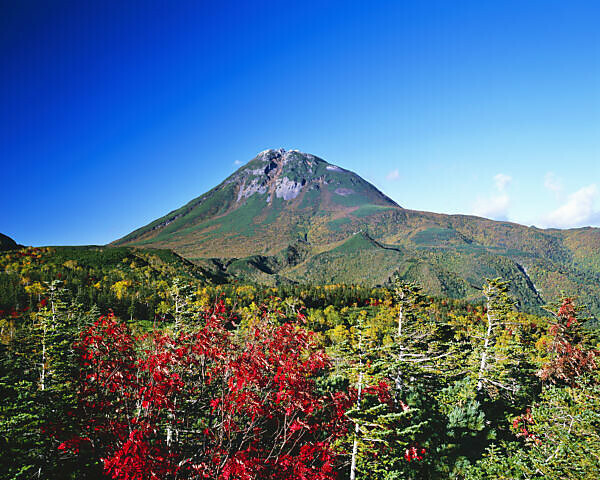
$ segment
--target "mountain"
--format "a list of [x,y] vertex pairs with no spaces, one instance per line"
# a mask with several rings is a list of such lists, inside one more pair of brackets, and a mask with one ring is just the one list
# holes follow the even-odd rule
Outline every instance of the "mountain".
[[0,234],[0,251],[12,250],[15,249],[19,248],[19,245],[11,238],[1,233]]
[[193,259],[211,257],[242,257],[253,254],[274,254],[298,240],[322,243],[319,237],[319,225],[327,230],[329,222],[341,225],[351,213],[359,218],[376,211],[399,208],[397,204],[359,176],[312,155],[280,149],[264,151],[217,186],[184,206],[118,240],[115,244],[120,245],[128,244],[157,246],[174,249],[185,257]]
[[539,311],[541,305],[556,298],[562,291],[581,297],[596,315],[600,314],[600,229],[547,230],[463,215],[448,215],[404,209],[356,174],[310,154],[280,149],[263,151],[216,187],[180,208],[118,240],[113,244],[170,249],[204,268],[232,278],[263,283],[298,282],[383,284],[395,273],[422,284],[429,293],[459,298],[478,299],[484,279],[499,276],[511,281],[513,292],[526,310]]

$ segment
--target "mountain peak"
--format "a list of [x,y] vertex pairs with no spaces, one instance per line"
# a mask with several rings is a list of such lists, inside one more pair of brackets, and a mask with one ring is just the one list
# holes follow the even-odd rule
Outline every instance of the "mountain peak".
[[255,158],[264,158],[262,159],[278,157],[286,158],[293,154],[298,154],[302,156],[310,157],[314,157],[313,155],[303,152],[297,149],[293,149],[287,150],[283,148],[274,149],[270,148],[272,149],[267,149],[260,152]]
[[301,151],[297,149],[293,149],[287,150],[283,148],[277,149],[268,149],[261,152],[246,165],[254,164],[258,162],[274,162],[280,165],[284,165],[288,163],[304,163],[310,166],[318,164],[322,164],[326,165],[327,170],[336,171],[348,171],[340,167],[331,164],[325,160],[312,154]]
[[[293,200],[302,195],[317,190],[322,192],[331,190],[331,194],[327,194],[328,198],[333,200],[330,205],[340,204],[339,197],[352,197],[356,204],[371,203],[397,206],[394,202],[356,174],[335,165],[330,164],[317,156],[294,149],[290,150],[280,149],[268,149],[261,152],[253,159],[227,179],[222,185],[237,184],[237,202],[241,202],[255,195],[266,195],[265,200],[268,205],[276,198],[280,198],[287,202]],[[353,203],[350,198],[341,202],[343,204]]]
[[180,208],[117,241],[118,244],[150,245],[171,248],[189,257],[219,256],[226,244],[231,256],[283,248],[297,239],[307,237],[310,231],[319,231],[317,225],[330,220],[335,222],[357,211],[357,221],[383,210],[400,208],[397,204],[355,173],[332,164],[310,153],[280,148],[264,150],[214,188]]
[[287,150],[283,148],[277,149],[268,149],[261,152],[246,165],[254,165],[261,162],[266,163],[274,162],[276,164],[281,166],[290,163],[307,163],[311,165],[316,162],[327,163],[323,160],[311,154],[295,149]]

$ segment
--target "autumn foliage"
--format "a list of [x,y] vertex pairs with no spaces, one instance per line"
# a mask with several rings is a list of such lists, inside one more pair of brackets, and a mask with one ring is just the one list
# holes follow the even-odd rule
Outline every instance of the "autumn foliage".
[[555,315],[555,322],[549,326],[549,334],[552,339],[548,348],[550,359],[539,372],[540,379],[553,383],[562,383],[570,385],[575,385],[578,377],[595,369],[598,352],[592,349],[586,349],[581,345],[580,322],[577,318],[576,308],[571,298],[565,298]]
[[[28,302],[1,305],[5,313],[0,322],[0,478],[128,479],[305,480],[364,479],[529,478],[573,478],[569,472],[577,472],[579,478],[598,477],[600,386],[597,353],[600,337],[592,322],[585,322],[570,298],[551,311],[553,317],[541,317],[496,307],[491,314],[498,327],[486,345],[487,308],[446,299],[399,303],[392,290],[377,290],[369,304],[353,290],[313,286],[278,297],[276,289],[240,285],[194,289],[176,279],[159,290],[161,317],[137,317],[136,309],[100,316],[104,308],[86,309],[57,283],[27,284]],[[485,376],[491,384],[515,387],[500,394],[492,388],[477,389],[483,351],[487,351]]]
[[335,455],[331,448],[332,441],[348,431],[343,406],[350,401],[347,395],[319,395],[314,378],[328,365],[328,359],[313,343],[310,333],[297,324],[276,322],[266,313],[242,335],[232,330],[222,302],[203,314],[200,329],[175,336],[158,332],[143,336],[134,336],[128,327],[112,316],[101,317],[82,334],[77,346],[82,361],[79,397],[78,429],[58,447],[75,455],[86,449],[102,460],[105,472],[115,479],[137,480],[179,478],[234,479],[290,479],[323,480],[334,478]]

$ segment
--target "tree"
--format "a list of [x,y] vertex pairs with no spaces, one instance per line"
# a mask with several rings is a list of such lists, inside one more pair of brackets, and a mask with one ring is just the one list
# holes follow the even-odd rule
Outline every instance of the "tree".
[[517,447],[514,442],[503,444],[504,456],[499,448],[492,446],[474,471],[473,478],[498,478],[497,471],[511,476],[500,478],[551,479],[595,479],[600,468],[600,389],[596,361],[597,352],[588,346],[578,318],[578,310],[571,298],[565,298],[556,310],[548,309],[554,318],[548,329],[548,338],[541,343],[546,346],[547,358],[537,373],[544,383],[541,395],[526,411],[513,418],[511,427],[514,434],[523,443]]
[[192,302],[192,286],[185,283],[181,278],[177,277],[174,280],[172,285],[169,290],[170,295],[173,301],[173,315],[175,323],[174,326],[175,330],[182,328],[184,324],[188,324],[194,316],[194,312]]
[[512,425],[514,433],[525,442],[526,449],[518,454],[522,464],[528,465],[527,472],[531,475],[546,479],[596,479],[600,470],[600,385],[596,374],[586,374],[578,376],[577,387],[552,385],[545,388],[539,400],[525,413],[515,418]]
[[393,296],[398,309],[398,326],[397,335],[399,339],[402,338],[403,332],[403,328],[406,317],[412,314],[413,309],[423,302],[424,298],[421,287],[417,284],[413,282],[405,282],[401,280],[399,276],[396,276],[393,283]]
[[538,374],[543,381],[555,384],[565,384],[574,386],[580,376],[597,368],[596,358],[599,354],[596,350],[585,346],[585,340],[580,321],[577,317],[578,310],[571,298],[565,298],[556,312],[548,310],[553,315],[555,322],[547,329],[551,339],[547,349],[549,356],[548,362],[539,370]]
[[245,331],[233,332],[227,329],[229,322],[222,302],[202,315],[200,328],[192,332],[181,331],[176,336],[155,332],[146,337],[135,337],[126,325],[111,316],[100,318],[86,331],[78,345],[82,363],[77,432],[61,444],[60,448],[79,456],[88,455],[103,459],[105,471],[114,479],[147,479],[152,478],[271,479],[302,478],[308,480],[325,480],[334,478],[335,454],[331,447],[333,440],[347,431],[344,396],[318,395],[313,378],[328,366],[328,359],[314,344],[309,333],[293,322],[277,323],[272,316],[266,315]]
[[421,477],[425,469],[422,461],[426,455],[427,438],[425,432],[427,423],[417,397],[411,397],[411,407],[404,397],[410,395],[413,385],[407,385],[400,391],[390,387],[398,378],[399,358],[392,354],[388,346],[379,344],[377,337],[364,335],[368,327],[365,324],[366,311],[361,311],[358,315],[353,329],[355,341],[345,345],[345,356],[348,363],[346,373],[352,380],[354,387],[350,389],[353,406],[347,413],[348,418],[352,420],[354,428],[349,439],[352,446],[350,454],[350,479],[363,478],[375,479],[416,478]]
[[514,394],[518,388],[518,384],[512,379],[506,377],[507,369],[502,367],[503,360],[509,360],[498,347],[497,342],[498,330],[509,322],[516,303],[508,294],[508,282],[497,279],[488,280],[483,290],[486,301],[486,326],[481,349],[476,388],[477,392],[482,392],[485,386],[493,391],[503,390]]
[[0,470],[2,478],[68,478],[77,470],[82,471],[76,462],[62,457],[56,448],[59,443],[56,439],[72,422],[71,412],[75,409],[77,359],[72,345],[78,336],[79,326],[86,322],[86,314],[71,305],[66,292],[57,280],[48,285],[48,299],[42,299],[40,311],[20,316],[14,336],[8,345],[0,345],[0,441]]

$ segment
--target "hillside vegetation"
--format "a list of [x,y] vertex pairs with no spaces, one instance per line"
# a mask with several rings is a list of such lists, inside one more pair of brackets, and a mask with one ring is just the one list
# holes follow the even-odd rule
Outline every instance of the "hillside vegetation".
[[[534,479],[595,478],[600,467],[600,380],[596,366],[600,339],[571,298],[564,298],[542,316],[522,312],[510,292],[524,288],[497,280],[486,281],[479,302],[427,296],[417,285],[398,278],[384,288],[342,284],[317,285],[282,283],[276,286],[219,283],[203,269],[169,251],[118,247],[49,247],[11,250],[0,258],[0,478],[112,479],[320,480],[355,479]],[[400,254],[361,234],[335,247],[335,255],[387,251]],[[278,267],[275,261],[257,255],[253,261],[263,271]],[[276,258],[281,262],[303,255],[301,245]]]

